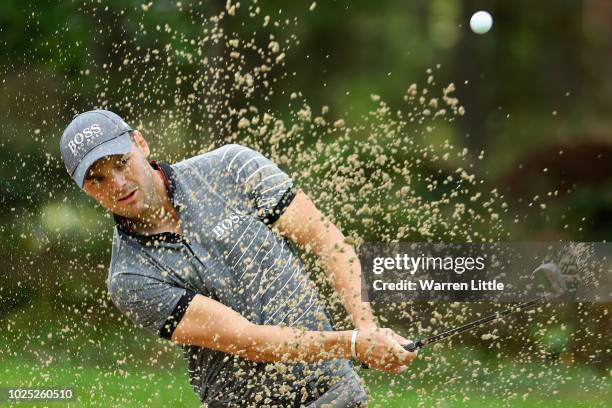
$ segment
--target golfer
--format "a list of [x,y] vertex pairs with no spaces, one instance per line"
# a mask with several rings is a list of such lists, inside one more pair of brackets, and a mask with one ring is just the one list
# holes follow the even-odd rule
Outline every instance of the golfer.
[[[75,116],[61,137],[60,148],[68,173],[84,192],[113,214],[116,223],[107,284],[110,295],[117,308],[137,325],[182,347],[187,363],[190,383],[204,406],[357,407],[367,405],[367,395],[349,360],[359,360],[374,368],[394,373],[402,372],[416,355],[400,347],[409,341],[387,329],[378,328],[368,304],[360,301],[360,266],[353,247],[345,243],[343,234],[319,212],[305,193],[294,186],[292,179],[267,158],[246,146],[230,144],[171,165],[148,159],[150,151],[145,137],[113,112],[95,109]],[[331,316],[296,251],[296,245],[309,249],[320,258],[322,265],[355,325],[355,330],[334,331]]]

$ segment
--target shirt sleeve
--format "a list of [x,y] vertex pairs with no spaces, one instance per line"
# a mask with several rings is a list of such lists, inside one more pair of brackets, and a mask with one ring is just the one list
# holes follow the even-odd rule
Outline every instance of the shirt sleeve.
[[193,291],[181,287],[177,287],[151,277],[132,273],[120,273],[114,275],[110,280],[108,286],[110,296],[115,306],[135,324],[163,338],[170,339],[174,330],[182,318],[190,302],[195,295]]
[[269,159],[258,152],[246,146],[235,144],[229,144],[220,148],[221,164],[233,182],[239,185],[241,190],[252,203],[260,218],[265,224],[273,224],[280,216],[292,201],[297,191],[294,185],[292,178]]

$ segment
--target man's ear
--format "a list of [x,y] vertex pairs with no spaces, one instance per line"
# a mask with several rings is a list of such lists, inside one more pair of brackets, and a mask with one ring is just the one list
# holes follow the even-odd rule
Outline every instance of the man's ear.
[[138,130],[134,130],[133,133],[134,138],[134,142],[140,149],[142,153],[145,158],[149,156],[150,152],[150,148],[149,150],[148,144],[144,137]]

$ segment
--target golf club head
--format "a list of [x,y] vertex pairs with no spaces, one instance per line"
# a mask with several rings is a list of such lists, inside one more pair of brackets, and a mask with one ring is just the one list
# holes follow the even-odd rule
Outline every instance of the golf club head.
[[546,296],[549,300],[561,296],[567,292],[567,286],[564,277],[561,272],[561,270],[557,264],[553,262],[549,262],[541,265],[532,272],[532,278],[538,292],[541,296]]

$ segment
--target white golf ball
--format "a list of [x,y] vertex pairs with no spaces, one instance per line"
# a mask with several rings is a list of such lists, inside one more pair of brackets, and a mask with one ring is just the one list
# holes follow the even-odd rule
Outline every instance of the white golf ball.
[[492,16],[488,12],[484,11],[479,11],[474,13],[470,20],[470,26],[473,32],[478,34],[482,34],[486,33],[491,29],[493,22]]

